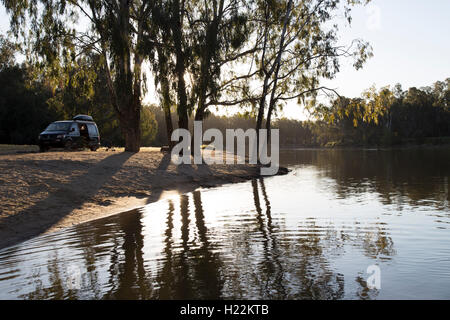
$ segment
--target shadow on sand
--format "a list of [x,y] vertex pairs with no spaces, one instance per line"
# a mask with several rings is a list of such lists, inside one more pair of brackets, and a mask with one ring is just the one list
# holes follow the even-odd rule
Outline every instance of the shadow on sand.
[[[0,248],[8,247],[23,241],[30,239],[43,233],[72,212],[75,208],[81,208],[83,204],[91,199],[122,167],[122,166],[134,153],[124,152],[109,156],[90,168],[83,174],[72,177],[69,182],[60,185],[56,190],[51,192],[47,198],[41,200],[32,206],[13,215],[4,218],[0,220],[0,229],[3,240],[0,244]],[[46,211],[42,212],[41,208],[54,208],[57,207],[61,209],[55,214],[46,215]],[[82,192],[74,192],[77,190],[82,190]],[[14,230],[21,230],[20,233]],[[20,229],[15,227],[20,225]]]

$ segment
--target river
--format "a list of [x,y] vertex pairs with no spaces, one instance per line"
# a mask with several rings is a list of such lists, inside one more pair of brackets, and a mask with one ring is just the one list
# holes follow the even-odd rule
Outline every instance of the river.
[[[207,189],[201,189],[185,194],[175,194],[139,209],[75,226],[56,233],[44,235],[0,251],[0,299],[450,299],[450,150],[441,148],[393,150],[323,150],[315,149],[285,150],[280,153],[281,164],[291,169],[289,174]],[[371,276],[377,276],[376,287],[367,286]]]

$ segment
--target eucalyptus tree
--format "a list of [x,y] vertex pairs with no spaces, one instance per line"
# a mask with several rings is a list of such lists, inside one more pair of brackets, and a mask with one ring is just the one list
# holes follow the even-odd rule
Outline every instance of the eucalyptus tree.
[[[173,69],[171,55],[173,51],[173,46],[170,41],[171,37],[171,21],[170,16],[169,1],[157,0],[153,8],[153,23],[156,27],[151,29],[153,31],[145,36],[144,41],[149,43],[149,45],[145,47],[153,54],[150,60],[150,63],[153,69],[155,87],[160,97],[161,105],[164,112],[164,117],[169,148],[172,148],[171,136],[174,128],[171,113],[171,108],[174,103],[174,95],[171,85],[170,85],[174,78],[173,73],[169,72]],[[153,48],[152,43],[156,38],[160,43],[160,45],[156,45],[154,51]]]
[[179,128],[188,129],[188,118],[191,107],[188,104],[188,98],[185,78],[187,67],[186,67],[189,51],[189,47],[186,40],[184,28],[183,28],[185,19],[186,7],[186,0],[174,0],[169,2],[169,14],[170,20],[168,20],[173,41],[173,50],[176,58],[175,69],[175,73],[177,81],[177,95],[178,99],[177,112],[179,120],[178,121]]
[[[356,0],[306,0],[254,1],[226,0],[197,1],[161,0],[156,8],[158,14],[154,14],[162,30],[161,41],[167,45],[159,48],[158,55],[164,63],[159,66],[160,70],[166,69],[173,76],[177,100],[177,112],[179,119],[179,127],[187,128],[187,117],[195,112],[195,120],[203,120],[210,107],[253,105],[258,110],[256,128],[260,129],[266,112],[267,126],[270,130],[271,117],[279,103],[294,99],[314,98],[318,91],[333,91],[319,84],[322,78],[332,78],[339,70],[339,57],[354,57],[355,68],[360,68],[366,59],[371,56],[370,45],[361,41],[355,41],[350,47],[338,46],[337,26],[329,23],[340,10],[350,22],[350,7],[363,1]],[[161,91],[165,87],[161,80]],[[159,77],[163,80],[166,72]],[[173,65],[168,70],[166,65]]]
[[17,46],[9,40],[3,37],[3,35],[0,35],[0,70],[2,70],[7,67],[13,66],[15,62],[15,55],[17,52]]
[[[256,49],[247,49],[249,37],[252,33],[249,21],[251,2],[240,0],[183,1],[175,0],[159,0],[155,6],[153,15],[155,23],[158,27],[157,38],[166,46],[158,46],[156,50],[158,58],[155,62],[160,91],[165,100],[170,101],[172,97],[176,96],[176,106],[178,118],[178,126],[187,129],[188,116],[195,114],[195,120],[202,120],[208,112],[208,107],[214,105],[237,104],[237,102],[219,100],[224,94],[222,83],[230,80],[222,73],[224,69],[229,68],[229,64],[245,57]],[[168,87],[165,79],[172,79],[173,87]]]
[[[186,14],[193,9],[190,5],[189,1],[181,0],[156,0],[152,10],[153,22],[155,26],[154,35],[159,43],[156,47],[156,57],[152,62],[153,68],[155,72],[155,83],[158,88],[165,113],[167,132],[170,146],[170,138],[173,127],[170,111],[170,107],[175,99],[179,128],[188,129],[189,116],[192,111],[192,104],[189,99],[189,88],[186,79],[188,75],[189,64],[192,59],[191,50],[192,39],[188,29],[186,27]],[[144,40],[148,42],[153,42],[153,37],[150,35]]]
[[229,105],[236,105],[240,101],[220,100],[224,96],[228,97],[223,83],[229,84],[233,82],[222,70],[230,68],[231,63],[245,59],[255,48],[247,49],[252,26],[249,21],[251,2],[240,0],[216,0],[206,1],[194,0],[190,1],[176,0],[156,0],[152,14],[154,29],[154,34],[148,36],[151,41],[155,39],[158,44],[154,46],[156,55],[151,61],[154,72],[155,82],[164,109],[169,148],[172,144],[170,139],[173,128],[171,113],[171,106],[175,104],[179,128],[188,129],[189,117],[194,116],[195,120],[202,121],[209,112],[208,108],[212,106]]
[[120,0],[116,1],[98,0],[38,0],[34,1],[20,0],[2,0],[4,5],[11,18],[11,28],[15,35],[27,39],[32,43],[34,52],[38,55],[41,63],[50,64],[61,62],[68,51],[73,59],[87,51],[96,51],[101,57],[100,62],[105,69],[111,104],[116,111],[125,140],[125,151],[139,152],[140,147],[140,126],[141,100],[143,93],[143,76],[142,65],[148,54],[149,49],[144,50],[143,41],[144,37],[149,31],[152,9],[154,2],[141,0]]
[[328,93],[336,91],[320,84],[322,79],[332,79],[340,69],[340,57],[354,58],[354,68],[361,68],[363,64],[372,54],[370,45],[361,40],[355,40],[349,45],[345,46],[338,44],[338,26],[334,20],[339,13],[343,14],[349,23],[351,22],[351,6],[367,2],[369,1],[351,0],[283,0],[279,1],[260,1],[257,12],[261,22],[260,32],[262,32],[263,42],[262,50],[258,53],[260,88],[256,130],[260,129],[262,125],[267,106],[266,127],[270,130],[271,118],[278,105],[294,99],[304,103],[308,97],[314,105],[318,92],[322,91]]
[[[252,19],[254,5],[253,1],[233,0],[213,0],[209,1],[197,1],[196,10],[188,14],[189,26],[195,39],[193,46],[193,54],[195,58],[189,71],[193,74],[193,94],[197,107],[195,111],[195,120],[202,121],[208,112],[208,107],[213,106],[236,105],[240,101],[230,101],[224,86],[230,84],[237,80],[235,74],[227,72],[235,67],[237,63],[244,63],[257,49],[257,44],[250,41],[256,25]],[[245,77],[250,79],[250,74]]]

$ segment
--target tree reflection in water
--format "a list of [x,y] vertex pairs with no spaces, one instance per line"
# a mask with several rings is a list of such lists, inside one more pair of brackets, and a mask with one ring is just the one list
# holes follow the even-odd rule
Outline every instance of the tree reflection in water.
[[[353,232],[339,230],[332,224],[321,226],[315,218],[302,219],[297,226],[287,226],[279,215],[275,220],[272,216],[272,208],[264,179],[251,181],[254,209],[250,227],[237,221],[233,232],[228,229],[209,231],[202,203],[202,191],[179,196],[179,208],[180,228],[179,239],[175,238],[174,221],[176,214],[174,200],[167,201],[168,207],[165,223],[161,264],[157,271],[152,273],[145,263],[144,256],[146,240],[149,244],[153,239],[144,237],[141,212],[136,210],[93,224],[87,228],[80,225],[75,228],[76,241],[73,249],[79,252],[78,263],[82,263],[83,274],[81,290],[70,290],[64,284],[66,275],[62,270],[66,264],[58,257],[58,249],[46,264],[49,281],[45,286],[40,280],[42,275],[38,274],[32,285],[34,289],[22,298],[32,299],[75,299],[79,298],[114,299],[211,299],[234,298],[279,299],[340,299],[344,297],[344,276],[333,268],[332,259],[342,254],[345,242],[360,247],[370,259],[387,259],[395,253],[392,240],[385,225],[381,223],[371,228],[360,229],[356,227]],[[356,279],[359,288],[355,294],[362,299],[377,297],[375,291],[367,289],[364,280],[360,274]],[[194,214],[189,206],[192,198]],[[102,271],[108,275],[105,282]]]
[[450,190],[449,186],[450,172],[450,148],[413,148],[393,150],[338,149],[324,150],[319,149],[305,150],[283,150],[281,156],[283,165],[307,166],[311,165],[324,176],[336,180],[335,191],[339,198],[356,197],[361,194],[374,193],[379,197],[381,202],[386,205],[395,205],[398,213],[402,211],[405,205],[417,206],[426,204],[432,206],[436,209],[444,212],[449,210]]
[[158,275],[158,279],[157,281],[160,285],[159,295],[161,299],[169,299],[175,296],[176,288],[176,270],[174,270],[173,261],[173,238],[172,240],[174,224],[173,226],[174,205],[172,200],[168,200],[169,208],[166,223],[167,227],[165,231],[165,235],[164,244],[165,242],[164,255],[165,259],[163,267]]
[[[204,191],[198,190],[161,203],[167,208],[165,212],[148,212],[137,210],[74,227],[58,240],[39,240],[36,245],[47,250],[46,267],[26,278],[29,292],[20,297],[31,299],[227,299],[341,299],[349,296],[347,290],[351,289],[354,298],[369,299],[377,298],[377,291],[368,289],[365,282],[365,275],[361,269],[351,276],[346,276],[334,261],[355,247],[364,260],[374,264],[391,261],[396,253],[389,226],[379,218],[372,222],[360,217],[352,217],[352,221],[324,220],[317,216],[306,216],[298,205],[298,212],[285,214],[271,201],[279,191],[268,180],[258,179],[244,185],[248,196],[243,203],[227,215],[222,211],[233,198],[233,194],[222,197],[221,189]],[[333,177],[340,185],[336,191],[337,195],[348,196],[355,192],[367,192],[361,184],[355,184],[355,179],[361,179],[365,174],[333,168],[319,172]],[[69,261],[81,265],[82,273],[81,289],[77,290],[68,289],[64,284],[67,276],[65,269]],[[153,225],[152,214],[162,215],[162,226]],[[317,155],[310,160],[320,166],[321,161],[328,163],[330,159],[323,160]],[[11,248],[13,255],[20,255],[20,248]],[[11,264],[20,268],[21,262],[12,259]],[[380,191],[383,185],[378,181],[374,186]],[[338,159],[332,158],[333,163],[340,163]],[[142,222],[147,215],[149,223]]]
[[[144,265],[143,252],[144,240],[142,231],[141,214],[138,210],[119,216],[118,223],[122,232],[123,241],[122,246],[122,257],[112,257],[111,260],[116,262],[110,266],[109,270],[114,271],[111,275],[110,283],[114,283],[116,287],[103,297],[109,299],[146,299],[150,298],[152,290],[151,275],[145,269]],[[112,250],[117,254],[118,250]]]
[[173,233],[173,218],[174,210],[172,201],[169,201],[169,207],[165,243],[165,260],[161,272],[158,276],[160,288],[159,294],[153,298],[166,299],[190,299],[194,298],[203,299],[211,299],[220,297],[222,285],[222,280],[220,274],[221,262],[218,254],[211,251],[215,248],[210,243],[208,239],[207,228],[205,223],[200,191],[196,191],[191,195],[193,196],[195,215],[195,226],[199,244],[194,240],[190,241],[190,222],[189,197],[186,195],[180,195],[181,235],[181,251],[172,245],[176,242],[172,239]]

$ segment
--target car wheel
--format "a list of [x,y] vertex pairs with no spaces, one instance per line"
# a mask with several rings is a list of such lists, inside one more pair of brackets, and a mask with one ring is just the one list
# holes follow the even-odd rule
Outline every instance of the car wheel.
[[73,144],[71,140],[67,140],[64,145],[64,148],[67,150],[71,150],[73,146]]

